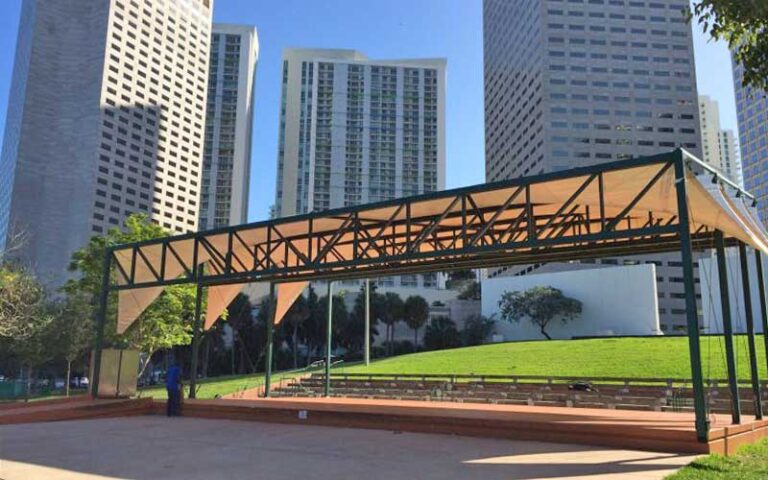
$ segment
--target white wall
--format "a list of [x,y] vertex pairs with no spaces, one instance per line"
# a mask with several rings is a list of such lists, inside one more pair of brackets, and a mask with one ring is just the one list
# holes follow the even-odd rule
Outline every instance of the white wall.
[[538,329],[527,320],[523,320],[519,323],[503,321],[498,316],[498,303],[504,291],[523,291],[536,286],[550,286],[561,290],[565,296],[582,301],[582,314],[573,321],[565,325],[558,320],[553,321],[547,330],[552,338],[566,339],[576,336],[643,335],[662,335],[659,323],[655,268],[654,264],[640,264],[614,267],[486,279],[482,281],[482,314],[486,316],[497,315],[495,330],[507,340],[543,339]]
[[[699,259],[702,299],[701,306],[703,313],[703,333],[723,333],[720,298],[719,277],[716,258],[713,256]],[[741,275],[740,259],[737,248],[728,248],[726,252],[726,270],[728,274],[729,292],[733,330],[736,333],[746,333],[745,311]],[[752,307],[755,329],[756,333],[762,333],[762,316],[760,310],[760,303],[756,273],[756,267],[753,250],[747,248],[748,267]],[[763,256],[763,270],[764,274],[768,273],[765,256]]]

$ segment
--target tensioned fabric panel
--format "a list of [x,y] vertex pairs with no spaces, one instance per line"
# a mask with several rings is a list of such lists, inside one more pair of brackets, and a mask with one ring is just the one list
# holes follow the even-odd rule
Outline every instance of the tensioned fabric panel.
[[[537,238],[555,237],[564,231],[557,218],[571,215],[596,216],[602,206],[607,219],[622,216],[610,228],[618,232],[640,227],[651,220],[660,225],[673,223],[678,215],[674,169],[671,162],[649,164],[602,172],[603,203],[598,174],[587,174],[530,183],[526,190],[525,185],[509,185],[490,190],[470,192],[465,198],[478,213],[467,216],[466,221],[472,229],[469,235],[457,239],[450,230],[461,227],[463,205],[458,196],[446,191],[444,197],[410,200],[407,204],[361,207],[355,214],[359,231],[358,246],[354,248],[349,216],[339,214],[292,220],[279,220],[269,225],[262,223],[238,230],[235,241],[226,233],[217,232],[203,237],[213,248],[198,248],[197,261],[209,271],[223,274],[225,264],[235,273],[246,273],[253,269],[253,249],[267,265],[306,265],[309,257],[317,262],[321,252],[334,261],[352,261],[356,256],[372,261],[402,254],[406,247],[412,247],[411,254],[428,254],[444,242],[457,249],[482,245],[488,235],[524,245],[529,233],[523,228],[511,235],[509,228],[526,210],[526,199],[530,199]],[[686,175],[691,234],[703,227],[721,230],[726,236],[740,240],[768,254],[768,239],[763,228],[742,198],[733,199],[720,187],[716,189],[707,188],[690,170]],[[173,254],[166,252],[165,265],[161,265],[162,249],[159,243],[141,246],[132,272],[133,249],[129,248],[115,250],[115,257],[125,273],[134,276],[135,283],[152,281],[162,269],[166,278],[174,278],[193,267],[194,242],[190,237],[171,241]],[[161,287],[120,290],[119,326],[126,328],[162,291]],[[214,290],[214,301],[209,303],[206,325],[211,325],[226,307],[223,303],[237,294],[234,287],[222,287]],[[278,322],[307,282],[278,288]],[[329,252],[318,240],[310,244],[306,237],[310,229],[315,236],[322,234],[335,239],[334,248]],[[227,251],[228,241],[233,241],[231,263],[217,256],[216,250]],[[600,233],[606,225],[587,223],[590,233]],[[430,228],[430,221],[438,219],[439,229]],[[406,226],[407,208],[413,221]],[[128,284],[127,280],[118,275],[118,284]],[[526,251],[523,245],[510,254]],[[417,241],[428,236],[433,242]],[[577,237],[573,237],[574,246],[580,245]]]

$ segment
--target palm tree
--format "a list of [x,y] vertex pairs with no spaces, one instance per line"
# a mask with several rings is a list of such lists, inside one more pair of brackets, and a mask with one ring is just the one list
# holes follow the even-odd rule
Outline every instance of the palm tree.
[[382,320],[385,324],[387,328],[386,332],[387,346],[387,354],[388,356],[392,355],[393,350],[394,332],[395,324],[403,319],[404,313],[404,303],[398,294],[393,292],[387,292],[384,296],[384,310],[382,313]]
[[414,332],[414,351],[418,350],[418,332],[421,327],[425,325],[429,317],[429,306],[427,301],[422,297],[418,295],[413,296],[409,296],[404,303],[404,314],[406,323]]

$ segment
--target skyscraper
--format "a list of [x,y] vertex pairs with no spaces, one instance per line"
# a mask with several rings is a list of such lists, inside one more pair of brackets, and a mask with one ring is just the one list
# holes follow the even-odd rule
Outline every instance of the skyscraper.
[[200,229],[208,229],[229,225],[241,224],[247,221],[248,196],[249,190],[255,73],[258,60],[259,47],[256,29],[252,26],[214,23],[212,31],[210,53],[207,109],[200,207]]
[[[379,201],[443,189],[445,184],[445,59],[369,60],[359,52],[348,50],[287,49],[283,52],[282,87],[275,214],[282,216]],[[415,278],[401,277],[402,286],[417,286]],[[427,275],[427,287],[434,275]]]
[[[701,156],[696,82],[691,28],[681,13],[688,5],[687,0],[517,0],[484,0],[484,34],[486,178],[490,181],[542,173],[660,153],[682,147]],[[602,263],[633,262],[654,262],[657,266],[660,313],[663,329],[676,330],[685,329],[685,313],[679,260],[666,257],[657,259],[604,259]],[[506,273],[522,274],[536,270],[537,265],[525,269]]]
[[719,136],[719,145],[721,161],[723,166],[723,172],[732,180],[739,185],[743,185],[742,169],[739,151],[735,134],[732,130],[721,130]]
[[57,286],[67,278],[67,266],[72,252],[85,245],[91,235],[101,234],[111,227],[120,225],[129,213],[142,212],[167,229],[177,233],[197,230],[211,22],[211,0],[156,0],[152,2],[75,0],[51,1],[25,0],[23,4],[0,171],[3,196],[0,200],[0,243],[15,232],[24,232],[26,240],[18,255],[22,261],[31,265],[46,285]]
[[733,181],[741,185],[741,168],[739,158],[736,152],[734,135],[732,131],[721,129],[719,106],[716,101],[705,95],[699,95],[699,113],[702,141],[702,160],[716,168]]
[[740,146],[743,181],[746,189],[757,197],[759,216],[763,222],[768,222],[768,94],[761,90],[743,86],[743,67],[734,60],[732,61]]

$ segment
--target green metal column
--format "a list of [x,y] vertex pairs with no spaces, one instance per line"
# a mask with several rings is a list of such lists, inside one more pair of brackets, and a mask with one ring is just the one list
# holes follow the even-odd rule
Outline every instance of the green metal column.
[[723,234],[721,231],[716,231],[715,236],[721,307],[726,353],[729,391],[731,396],[732,424],[741,424],[741,417],[740,400],[738,386],[738,377],[736,363],[732,323],[726,260],[725,245]]
[[739,253],[741,265],[741,271],[744,303],[745,319],[746,319],[748,344],[751,381],[755,406],[755,417],[762,420],[762,408],[758,370],[754,324],[751,296],[748,263],[746,248],[745,243],[739,242]]
[[332,313],[333,308],[332,291],[332,281],[328,280],[327,287],[327,307],[326,344],[325,374],[324,385],[324,396],[329,398],[331,385],[330,378],[331,361],[332,339]]
[[365,317],[364,340],[364,360],[365,366],[369,366],[370,362],[370,283],[369,279],[365,279]]
[[677,207],[678,211],[686,306],[687,330],[691,368],[696,431],[698,440],[703,443],[708,441],[709,424],[705,396],[701,361],[699,325],[695,293],[695,287],[689,215],[687,200],[685,176],[685,165],[682,150],[676,151],[675,168]]
[[102,277],[100,294],[98,307],[95,312],[96,334],[93,359],[93,377],[91,380],[91,394],[93,398],[97,398],[98,394],[102,355],[104,331],[105,326],[109,296],[109,287],[111,266],[112,250],[107,246],[105,249],[102,268]]
[[[203,284],[198,282],[196,286],[195,307],[193,326],[192,351],[190,373],[190,380],[188,398],[192,399],[196,398],[196,381],[198,367],[199,347],[201,336],[200,328],[202,312],[203,288]],[[202,267],[198,269],[201,271]]]
[[762,326],[764,343],[765,347],[766,362],[768,365],[768,306],[766,302],[766,295],[762,261],[760,251],[755,249],[755,256],[757,276],[759,297],[761,309],[760,308]]
[[275,284],[270,282],[269,304],[269,312],[267,317],[266,334],[265,370],[264,393],[265,397],[269,397],[271,392],[271,379],[273,359],[273,342],[274,319],[276,312],[276,305]]

